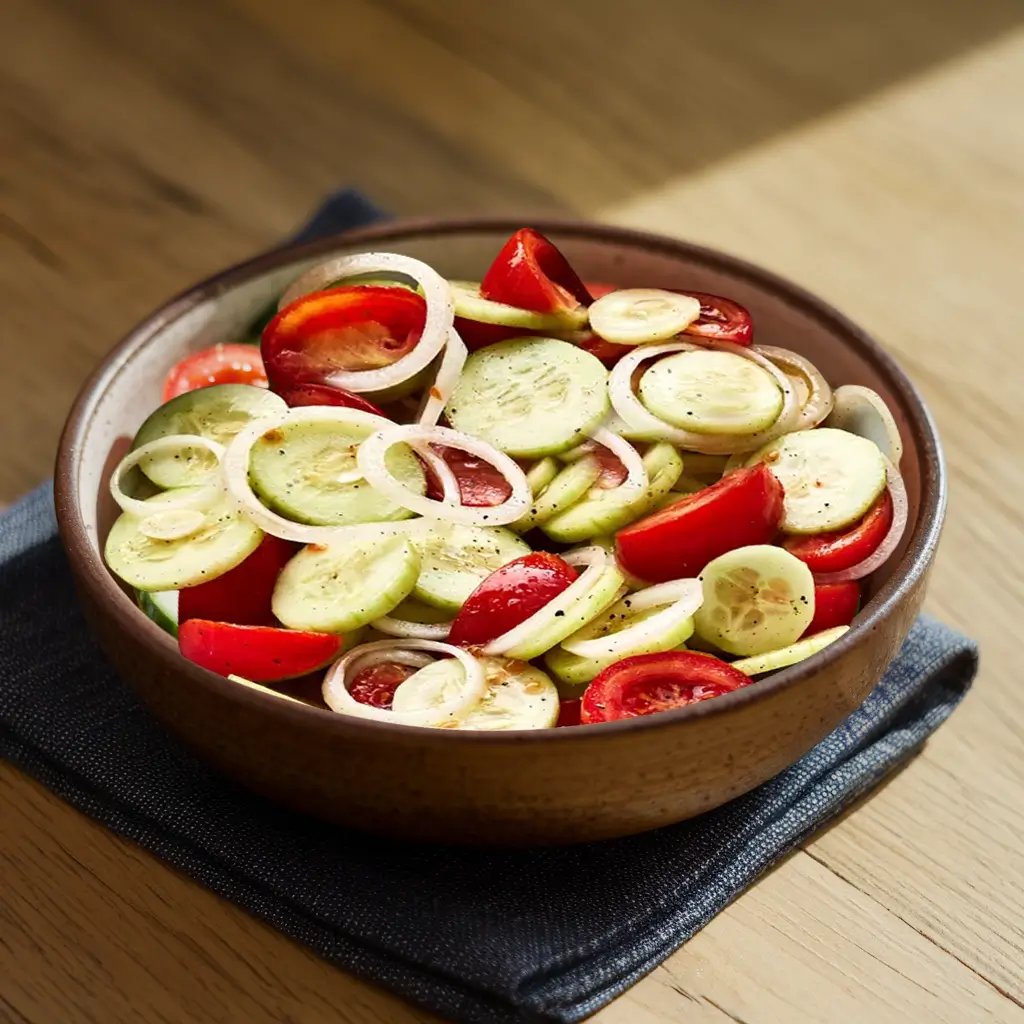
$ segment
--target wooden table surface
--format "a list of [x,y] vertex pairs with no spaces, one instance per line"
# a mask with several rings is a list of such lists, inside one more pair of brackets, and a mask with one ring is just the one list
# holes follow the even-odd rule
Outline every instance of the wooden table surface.
[[[506,0],[500,5],[461,0],[167,0],[5,0],[0,15],[0,413],[5,441],[0,469],[0,499],[10,499],[48,475],[62,416],[86,373],[124,330],[174,290],[281,237],[337,183],[357,184],[394,212],[569,211],[704,241],[763,263],[822,294],[883,339],[923,389],[945,438],[952,479],[951,511],[929,599],[931,610],[981,640],[984,666],[972,694],[914,762],[858,808],[785,860],[666,963],[597,1016],[604,1024],[1024,1021],[1024,705],[1018,673],[1024,604],[1024,307],[1020,274],[1024,247],[1024,8],[1018,0],[866,0],[842,3],[668,0]],[[179,1022],[422,1022],[434,1019],[335,969],[88,820],[6,765],[0,775],[0,1020],[36,1024]]]

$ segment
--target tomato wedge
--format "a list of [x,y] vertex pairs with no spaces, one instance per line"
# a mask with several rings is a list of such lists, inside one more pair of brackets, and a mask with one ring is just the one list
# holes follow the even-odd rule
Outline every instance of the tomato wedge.
[[375,405],[361,396],[341,388],[326,384],[306,383],[298,383],[275,390],[290,407],[315,406],[347,407],[361,410],[385,417],[385,413]]
[[191,619],[179,626],[179,648],[184,657],[205,668],[223,676],[236,675],[254,682],[273,682],[298,677],[325,666],[338,656],[343,638],[335,634],[314,633],[274,627],[229,624],[200,619]]
[[601,672],[587,687],[581,703],[581,723],[588,724],[642,716],[679,708],[731,692],[751,683],[751,678],[721,660],[701,653],[686,651],[665,652],[627,657]]
[[600,468],[600,475],[594,485],[600,489],[610,489],[620,486],[626,479],[629,471],[619,458],[607,447],[593,440],[590,440],[579,446],[587,452],[588,457],[596,459]]
[[228,343],[215,345],[187,357],[174,366],[165,380],[161,401],[166,402],[182,394],[215,384],[240,383],[266,387],[268,382],[259,348],[249,344]]
[[559,714],[555,727],[576,726],[581,724],[581,699],[572,699],[570,700],[561,700]]
[[539,332],[496,324],[489,324],[460,317],[454,317],[454,327],[470,351],[475,351],[495,343],[515,337],[537,335]]
[[893,520],[893,503],[887,488],[860,521],[846,530],[805,536],[789,536],[783,542],[783,547],[806,564],[815,573],[837,572],[850,568],[865,559],[875,551],[888,534]]
[[576,571],[555,554],[535,552],[513,560],[486,577],[470,595],[457,615],[449,632],[448,643],[464,646],[482,645],[498,637],[523,622],[578,579]]
[[[461,504],[472,507],[493,507],[506,501],[512,493],[511,485],[498,469],[487,462],[463,450],[441,445],[432,445],[431,449],[440,456],[452,471],[459,486]],[[432,471],[427,471],[427,496],[435,500],[443,500],[443,486]]]
[[279,572],[301,546],[267,534],[255,551],[236,567],[219,577],[196,586],[184,588],[179,591],[179,623],[191,619],[202,619],[239,625],[274,625],[276,621],[271,610],[271,597]]
[[701,304],[700,317],[685,329],[684,334],[742,345],[750,345],[753,340],[753,322],[749,311],[738,303],[726,298],[701,292],[676,290],[695,297]]
[[856,580],[837,583],[816,585],[814,589],[815,610],[813,619],[805,631],[804,636],[810,636],[828,629],[845,625],[850,625],[858,609],[860,601],[860,585]]
[[385,662],[367,668],[358,673],[349,686],[350,693],[357,702],[386,710],[391,710],[396,688],[417,670],[413,667],[391,662]]
[[655,582],[698,575],[711,560],[735,548],[772,542],[783,512],[783,487],[764,463],[754,467],[735,471],[709,487],[677,502],[621,530],[617,535],[617,552],[620,563],[630,573],[644,580]]
[[331,375],[338,371],[357,371],[381,368],[392,364],[412,350],[418,341],[425,322],[426,304],[420,295],[407,289],[382,286],[353,286],[334,288],[304,296],[280,311],[264,330],[261,347],[268,377],[275,390],[284,390],[296,383],[330,383]]
[[503,247],[481,282],[480,292],[484,298],[533,311],[553,313],[575,309],[580,305],[589,306],[593,300],[585,286],[564,256],[545,236],[532,228],[523,228],[514,233]]

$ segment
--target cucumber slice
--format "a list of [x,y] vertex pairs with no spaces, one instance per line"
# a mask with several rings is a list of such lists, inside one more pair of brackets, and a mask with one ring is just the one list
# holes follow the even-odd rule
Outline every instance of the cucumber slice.
[[[140,518],[123,513],[112,526],[105,545],[105,560],[111,571],[129,585],[146,592],[173,590],[196,585],[218,577],[238,565],[260,545],[263,533],[230,504],[224,501],[205,511],[199,528],[187,536],[173,540],[155,540],[140,531]],[[145,500],[158,512],[160,505],[181,496],[189,488],[166,491]]]
[[564,615],[556,618],[506,653],[506,657],[528,661],[541,656],[601,613],[618,598],[624,586],[624,576],[615,567],[609,566],[599,575],[590,589],[567,608]]
[[531,552],[531,548],[510,531],[502,528],[489,528],[452,524],[437,524],[416,535],[415,542],[421,557],[421,566],[413,593],[418,600],[449,612],[457,612],[483,579],[508,562]]
[[751,676],[774,671],[797,663],[817,653],[849,631],[850,626],[844,625],[822,631],[788,646],[762,655],[742,659],[732,662],[732,667]]
[[450,612],[425,603],[413,597],[409,597],[396,606],[390,614],[391,618],[402,621],[430,625],[444,624],[450,622],[452,616]]
[[456,316],[482,323],[539,331],[557,331],[576,330],[586,325],[588,311],[582,307],[563,313],[544,313],[525,309],[490,300],[481,296],[479,282],[453,280],[448,282],[454,302]]
[[767,428],[776,421],[783,407],[784,397],[771,375],[751,360],[728,352],[699,350],[683,352],[660,360],[642,375],[639,387],[639,396],[646,407],[656,416],[675,426],[698,433],[715,434],[748,434]]
[[293,557],[285,566],[277,580],[272,597],[272,611],[283,624],[292,629],[339,634],[358,628],[388,613],[410,594],[421,566],[418,552],[407,536],[391,535],[384,537],[365,537],[324,545],[309,545]]
[[[377,429],[380,424],[319,420],[302,420],[271,429],[252,446],[249,473],[252,487],[263,503],[276,512],[295,521],[317,525],[334,526],[371,522],[403,520],[412,516],[412,512],[394,503],[370,486],[356,466],[356,452],[360,443]],[[421,465],[407,445],[397,444],[389,449],[385,461],[390,473],[418,495],[426,492],[426,478]]]
[[534,463],[526,474],[527,482],[534,496],[539,495],[554,479],[562,468],[559,462],[551,456],[547,456]]
[[178,634],[178,590],[149,592],[141,591],[136,591],[137,601],[141,610],[155,623],[176,638]]
[[[412,674],[396,688],[391,709],[397,714],[413,713],[432,710],[457,699],[466,684],[466,669],[458,659],[445,658],[430,662]],[[452,722],[450,727],[457,727],[457,720]]]
[[544,671],[519,661],[493,657],[481,659],[488,687],[481,701],[457,727],[463,730],[484,730],[489,731],[550,728],[555,725],[559,712],[559,694],[550,677]]
[[[282,398],[266,389],[244,384],[222,384],[203,388],[178,396],[161,406],[143,423],[133,442],[133,450],[164,436],[180,434],[199,435],[225,446],[253,420],[283,412],[288,407]],[[140,461],[140,468],[152,482],[163,488],[172,488],[197,485],[216,468],[216,461],[208,450],[196,448],[177,453],[155,454]]]
[[661,443],[651,447],[642,459],[650,482],[641,494],[625,498],[618,494],[618,488],[602,491],[595,491],[568,509],[542,523],[541,528],[551,539],[563,543],[575,543],[603,534],[616,531],[655,509],[677,481],[683,470],[683,459],[671,444]]
[[608,342],[632,346],[666,340],[680,333],[700,316],[700,302],[694,297],[660,289],[638,288],[613,291],[596,300],[589,308],[590,327],[597,335]]
[[601,470],[596,459],[585,457],[562,469],[552,482],[535,497],[527,513],[510,526],[517,533],[524,533],[554,516],[568,509],[585,496],[600,476]]
[[695,614],[696,633],[728,653],[746,656],[765,654],[796,642],[811,623],[814,613],[814,582],[811,572],[805,564],[782,548],[771,545],[752,545],[735,549],[711,561],[700,575],[704,602]]
[[580,443],[602,423],[610,407],[607,391],[608,372],[596,357],[566,342],[548,338],[518,338],[494,344],[471,354],[446,409],[452,427],[481,438],[507,454],[520,457],[534,457],[560,453]]
[[886,486],[885,460],[877,446],[871,441],[839,429],[819,428],[785,435],[761,449],[748,460],[748,466],[764,460],[782,484],[785,492],[781,527],[784,532],[804,534],[835,531],[852,524],[864,516]]

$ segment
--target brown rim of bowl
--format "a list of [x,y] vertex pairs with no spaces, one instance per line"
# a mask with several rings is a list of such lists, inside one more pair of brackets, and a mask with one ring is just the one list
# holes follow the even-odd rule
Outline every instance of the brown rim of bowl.
[[135,328],[108,355],[84,385],[73,405],[60,440],[55,476],[55,501],[62,538],[70,557],[99,600],[108,601],[124,624],[140,632],[158,659],[235,699],[252,704],[276,701],[279,713],[317,728],[364,728],[401,742],[437,737],[445,743],[594,742],[622,732],[671,728],[684,719],[723,714],[803,681],[811,674],[840,659],[890,613],[926,571],[940,536],[947,496],[945,467],[935,424],[917,390],[894,361],[875,340],[827,303],[787,280],[747,262],[712,249],[660,235],[598,223],[554,218],[528,219],[538,230],[595,241],[610,240],[669,255],[683,256],[751,282],[777,294],[848,341],[874,364],[909,413],[910,429],[922,455],[919,517],[908,547],[893,575],[865,607],[851,630],[822,651],[751,686],[676,710],[571,729],[519,730],[504,732],[419,729],[345,716],[311,706],[294,705],[243,687],[183,659],[171,637],[142,613],[115,582],[99,554],[93,551],[80,513],[75,455],[87,431],[98,393],[154,335],[202,301],[215,298],[260,272],[362,242],[378,245],[393,239],[463,233],[511,233],[523,226],[522,218],[492,217],[396,220],[307,243],[281,246],[220,272],[171,299]]

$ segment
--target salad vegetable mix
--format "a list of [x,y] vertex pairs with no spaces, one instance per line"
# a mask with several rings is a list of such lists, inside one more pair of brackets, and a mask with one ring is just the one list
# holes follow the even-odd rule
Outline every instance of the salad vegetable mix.
[[323,702],[336,713],[414,726],[462,729],[532,729],[593,723],[644,715],[716,698],[811,655],[846,632],[859,606],[862,582],[894,553],[907,524],[907,498],[898,468],[903,448],[894,419],[879,394],[859,386],[831,387],[811,361],[791,350],[755,344],[751,315],[732,299],[695,292],[584,283],[552,242],[528,227],[510,238],[480,282],[448,281],[420,260],[386,252],[340,256],[305,273],[286,290],[257,347],[236,342],[193,354],[168,372],[162,405],[147,418],[109,484],[122,512],[105,543],[108,568],[137,591],[141,610],[177,638],[183,656],[227,678],[293,700],[268,684],[321,672]]

